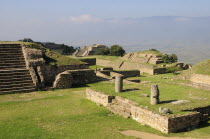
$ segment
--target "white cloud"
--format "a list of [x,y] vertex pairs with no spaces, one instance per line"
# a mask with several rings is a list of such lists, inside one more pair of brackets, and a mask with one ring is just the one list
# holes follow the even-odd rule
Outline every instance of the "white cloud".
[[84,23],[94,23],[103,22],[104,20],[100,18],[96,17],[92,15],[86,14],[78,16],[70,16],[72,17],[62,19],[62,22],[66,22],[81,23],[81,24]]

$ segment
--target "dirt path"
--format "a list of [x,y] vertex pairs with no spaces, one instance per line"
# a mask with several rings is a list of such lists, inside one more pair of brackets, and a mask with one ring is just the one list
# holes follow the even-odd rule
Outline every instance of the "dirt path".
[[[129,136],[131,136],[143,139],[194,139],[196,138],[185,137],[187,138],[181,137],[166,137],[157,135],[144,132],[137,131],[133,130],[128,130],[120,132],[124,135]],[[203,138],[198,138],[201,139]],[[207,139],[206,137],[205,139]]]

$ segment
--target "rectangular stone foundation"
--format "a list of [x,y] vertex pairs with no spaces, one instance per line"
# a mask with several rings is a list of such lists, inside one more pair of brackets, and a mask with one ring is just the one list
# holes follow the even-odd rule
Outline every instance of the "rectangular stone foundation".
[[87,90],[86,88],[86,93],[87,99],[88,99],[98,104],[102,105],[114,113],[122,116],[127,118],[129,117],[133,119],[142,124],[147,125],[164,133],[172,133],[180,131],[184,129],[185,129],[197,126],[201,121],[202,117],[202,114],[198,112],[192,112],[189,114],[184,115],[180,116],[168,117],[170,116],[164,116],[157,113],[153,112],[145,107],[142,107],[136,105],[138,104],[128,99],[123,98],[118,96],[111,96],[101,93],[103,92],[98,92],[88,88]]

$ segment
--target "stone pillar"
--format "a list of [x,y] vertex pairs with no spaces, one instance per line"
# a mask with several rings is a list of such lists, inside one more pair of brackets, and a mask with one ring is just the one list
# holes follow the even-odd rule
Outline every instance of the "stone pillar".
[[159,92],[158,85],[151,85],[151,93],[150,102],[153,106],[154,105],[158,104],[160,100],[159,99]]
[[124,76],[118,75],[116,76],[115,77],[115,92],[118,93],[122,92],[123,86],[123,78],[122,77]]

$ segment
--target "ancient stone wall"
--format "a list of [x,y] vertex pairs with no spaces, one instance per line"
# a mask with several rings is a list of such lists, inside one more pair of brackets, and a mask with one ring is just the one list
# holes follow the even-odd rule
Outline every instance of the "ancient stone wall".
[[[154,75],[154,71],[153,66],[144,64],[133,63],[127,62],[117,61],[113,61],[107,60],[97,59],[96,61],[96,65],[106,66],[107,67],[111,67],[115,70],[140,70],[141,73],[147,73],[151,75]],[[157,70],[156,70],[157,72],[156,73],[159,71]]]
[[140,76],[140,71],[138,70],[132,70],[128,71],[113,71],[122,75],[126,78],[129,77],[135,77]]
[[73,83],[71,84],[76,85],[80,85],[96,82],[97,80],[97,79],[95,71],[90,69],[81,69],[77,70],[68,70],[69,74],[70,72],[73,78]]
[[114,96],[106,95],[100,92],[95,91],[91,89],[87,88],[86,91],[87,98],[92,101],[96,103],[104,106],[111,111],[116,114],[118,114],[125,117],[130,117],[138,122],[142,124],[148,125],[155,129],[156,129],[164,133],[168,133],[175,132],[188,128],[193,127],[198,125],[201,120],[202,116],[203,117],[201,113],[197,112],[193,112],[186,115],[170,117],[168,116],[161,115],[150,110],[142,106],[137,106],[137,103],[134,102],[128,99],[123,98],[118,96]]
[[44,74],[45,79],[47,83],[48,84],[52,84],[54,81],[57,74],[58,76],[58,74],[67,70],[71,70],[82,69],[87,69],[89,66],[86,64],[81,64],[77,65],[48,65],[45,67]]
[[34,85],[38,88],[43,88],[45,85],[45,79],[44,75],[45,65],[45,60],[43,58],[43,54],[42,50],[34,49],[25,47],[24,45],[22,48],[22,50],[26,63],[27,70],[28,69],[29,69]]
[[96,58],[86,58],[88,59],[83,58],[81,59],[79,59],[79,60],[84,62],[88,64],[89,65],[96,65]]
[[171,118],[168,119],[168,131],[173,132],[177,132],[183,130],[183,129],[192,128],[196,127],[200,123],[202,115],[201,113],[191,113],[193,114],[182,115],[184,116],[179,116]]
[[60,89],[71,88],[73,82],[73,78],[71,73],[67,71],[63,72],[57,75],[55,80],[53,84],[53,88]]
[[157,68],[159,69],[154,69],[154,71],[153,75],[158,74],[162,74],[166,73],[166,68]]
[[197,74],[193,74],[190,79],[190,81],[201,84],[205,84],[210,85],[210,76],[208,75]]

